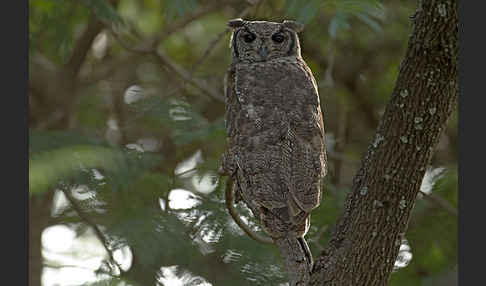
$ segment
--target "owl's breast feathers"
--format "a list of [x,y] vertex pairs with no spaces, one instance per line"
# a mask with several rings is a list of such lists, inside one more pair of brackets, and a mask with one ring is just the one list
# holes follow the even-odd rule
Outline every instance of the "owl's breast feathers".
[[249,64],[234,64],[228,74],[226,94],[227,98],[227,129],[230,149],[238,166],[237,176],[242,197],[256,215],[261,217],[264,228],[272,235],[279,235],[285,228],[293,228],[296,233],[303,235],[308,229],[308,216],[311,210],[319,205],[321,198],[320,184],[326,170],[326,157],[324,143],[324,129],[317,88],[313,75],[303,60],[285,58],[266,62]]

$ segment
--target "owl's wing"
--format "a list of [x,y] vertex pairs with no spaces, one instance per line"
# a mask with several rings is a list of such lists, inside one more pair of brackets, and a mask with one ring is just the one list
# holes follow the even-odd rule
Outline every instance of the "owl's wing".
[[[235,118],[240,109],[240,105],[236,96],[235,87],[235,70],[232,65],[228,70],[225,75],[224,81],[225,103],[226,108],[225,117],[225,124],[228,140],[230,140],[234,137],[234,133],[236,128],[236,123]],[[232,147],[232,142],[229,142],[230,148]]]
[[240,109],[240,105],[236,97],[235,88],[234,89],[235,81],[235,71],[234,66],[230,66],[225,75],[224,80],[225,105],[226,109],[225,114],[225,126],[227,134],[227,149],[224,153],[222,157],[222,164],[221,168],[223,173],[227,175],[233,175],[237,168],[235,157],[235,146],[234,141],[237,123],[235,119]]
[[[288,96],[298,96],[300,99],[296,101],[296,106],[288,112],[289,120],[289,129],[285,138],[285,145],[289,150],[283,153],[287,160],[291,171],[289,186],[289,191],[291,195],[289,198],[289,209],[296,215],[299,209],[307,213],[320,204],[321,196],[321,179],[325,176],[326,170],[326,156],[324,138],[324,128],[318,92],[315,80],[310,70],[304,62],[297,62],[289,67],[289,75],[300,83],[292,86],[289,91]],[[294,203],[297,205],[298,209],[291,205]]]

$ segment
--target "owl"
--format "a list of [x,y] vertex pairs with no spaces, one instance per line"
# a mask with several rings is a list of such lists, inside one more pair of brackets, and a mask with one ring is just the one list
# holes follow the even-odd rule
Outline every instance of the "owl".
[[298,34],[303,29],[302,25],[293,21],[274,22],[233,19],[228,24],[233,30],[230,42],[232,61],[225,78],[225,88],[226,110],[225,119],[228,147],[222,158],[222,172],[230,176],[234,181],[235,196],[237,201],[243,201],[259,221],[262,228],[279,248],[285,259],[291,286],[308,279],[312,261],[312,257],[304,237],[309,228],[310,212],[319,205],[322,197],[321,185],[326,172],[326,156],[324,140],[324,127],[316,82],[310,69],[301,56]]

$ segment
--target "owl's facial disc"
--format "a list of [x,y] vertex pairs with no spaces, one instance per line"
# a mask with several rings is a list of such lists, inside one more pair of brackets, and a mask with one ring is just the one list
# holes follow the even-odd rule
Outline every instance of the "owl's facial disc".
[[292,21],[285,21],[282,23],[263,21],[247,21],[240,19],[229,20],[228,25],[234,29],[231,39],[231,45],[234,61],[246,63],[262,62],[284,57],[294,57],[301,58],[299,40],[296,34],[303,29],[302,24]]
[[265,31],[258,30],[251,27],[244,27],[238,34],[238,39],[241,43],[240,47],[243,53],[241,59],[247,62],[261,62],[280,57],[285,56],[288,50],[290,36],[287,31],[278,26],[274,26],[273,29],[263,30]]

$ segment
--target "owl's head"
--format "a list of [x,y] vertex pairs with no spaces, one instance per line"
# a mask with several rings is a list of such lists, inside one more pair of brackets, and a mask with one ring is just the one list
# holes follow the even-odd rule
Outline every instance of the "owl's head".
[[303,30],[303,25],[297,22],[285,20],[281,23],[262,21],[246,21],[239,18],[228,21],[228,26],[234,29],[231,38],[231,46],[233,57],[233,62],[243,62],[248,63],[259,62],[263,62],[282,57],[287,57],[292,56],[301,58],[299,41],[297,33]]

